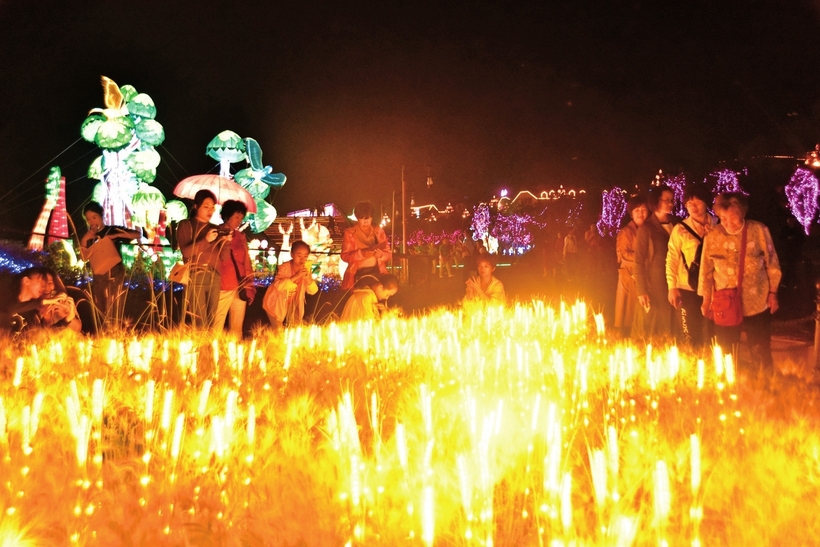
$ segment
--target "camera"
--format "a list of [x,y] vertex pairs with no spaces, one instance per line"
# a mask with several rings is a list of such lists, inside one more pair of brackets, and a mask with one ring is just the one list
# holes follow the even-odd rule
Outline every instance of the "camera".
[[228,228],[217,228],[217,234],[219,237],[223,237],[228,235],[231,234],[232,230]]

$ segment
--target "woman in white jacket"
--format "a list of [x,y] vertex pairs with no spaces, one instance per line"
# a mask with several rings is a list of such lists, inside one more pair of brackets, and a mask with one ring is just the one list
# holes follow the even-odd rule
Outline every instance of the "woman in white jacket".
[[708,345],[712,336],[712,322],[701,314],[702,297],[697,294],[697,281],[701,259],[703,238],[717,223],[717,219],[708,212],[708,204],[712,202],[712,192],[702,184],[692,184],[684,189],[683,200],[688,216],[684,221],[674,226],[670,236],[666,258],[666,274],[669,302],[675,309],[676,332],[679,343],[694,349],[700,349]]

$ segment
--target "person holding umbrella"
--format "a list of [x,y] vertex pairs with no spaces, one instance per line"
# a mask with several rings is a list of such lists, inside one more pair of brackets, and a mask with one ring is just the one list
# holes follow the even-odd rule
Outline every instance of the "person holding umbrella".
[[188,266],[189,280],[185,291],[184,306],[185,314],[190,316],[190,321],[193,326],[203,328],[212,328],[217,311],[221,289],[220,263],[229,259],[232,230],[220,232],[218,226],[209,222],[216,208],[216,198],[210,190],[200,190],[195,195],[190,218],[180,222],[177,228],[177,239],[184,263]]

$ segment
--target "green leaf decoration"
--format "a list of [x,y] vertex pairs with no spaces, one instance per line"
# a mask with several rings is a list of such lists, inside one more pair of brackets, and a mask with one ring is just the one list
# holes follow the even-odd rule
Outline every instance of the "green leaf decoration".
[[103,156],[99,156],[91,163],[89,167],[87,177],[93,179],[99,180],[102,178],[104,170],[103,163]]
[[263,199],[269,195],[271,186],[267,184],[257,177],[257,173],[251,168],[239,170],[234,176],[234,180],[243,187],[249,191],[253,197]]
[[135,129],[138,138],[145,144],[152,146],[158,146],[164,142],[165,137],[164,128],[160,123],[153,119],[145,119],[136,124]]
[[81,134],[84,140],[94,143],[98,131],[101,124],[106,121],[106,117],[102,114],[90,114],[84,121],[81,127]]
[[98,129],[95,140],[96,144],[101,148],[109,150],[118,150],[128,145],[132,138],[133,123],[126,116],[103,122]]
[[188,218],[188,210],[185,204],[178,200],[172,200],[165,203],[166,214],[167,222],[178,222]]
[[246,159],[244,142],[235,132],[228,130],[224,130],[212,139],[206,147],[206,154],[210,157],[218,161],[226,160],[232,163],[242,161]]
[[166,204],[166,200],[165,197],[160,190],[146,183],[140,183],[138,191],[132,198],[132,205],[134,209],[151,210],[157,210],[165,208]]
[[130,84],[126,84],[119,88],[120,92],[123,96],[124,101],[127,103],[133,100],[138,94],[137,90]]
[[137,95],[130,101],[126,105],[129,113],[134,116],[137,116],[141,118],[154,119],[157,111],[154,103],[150,96],[144,93],[141,93]]
[[254,233],[259,233],[263,232],[275,222],[277,214],[276,210],[272,205],[261,199],[256,198],[257,211],[255,214],[249,215],[251,224],[251,228]]
[[141,150],[134,152],[127,157],[126,163],[131,170],[135,172],[138,170],[155,170],[161,161],[161,158],[158,152],[152,148],[144,150]]
[[91,200],[96,202],[100,204],[104,203],[107,197],[108,192],[107,188],[105,184],[101,182],[96,184],[92,193]]
[[140,183],[152,183],[156,178],[157,174],[155,169],[131,169],[131,170],[136,178]]

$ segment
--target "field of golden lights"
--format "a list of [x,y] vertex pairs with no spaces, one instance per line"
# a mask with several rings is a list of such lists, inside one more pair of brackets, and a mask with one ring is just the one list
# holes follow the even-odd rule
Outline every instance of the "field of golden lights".
[[580,303],[553,306],[536,301],[507,308],[439,310],[411,318],[390,317],[379,323],[334,324],[261,332],[249,342],[184,330],[145,335],[87,338],[70,334],[2,340],[3,383],[0,395],[1,545],[188,546],[451,546],[808,545],[820,542],[817,502],[820,491],[820,444],[814,387],[787,375],[765,389],[739,375],[731,358],[717,351],[694,357],[671,347],[636,347],[609,337],[601,320]]

